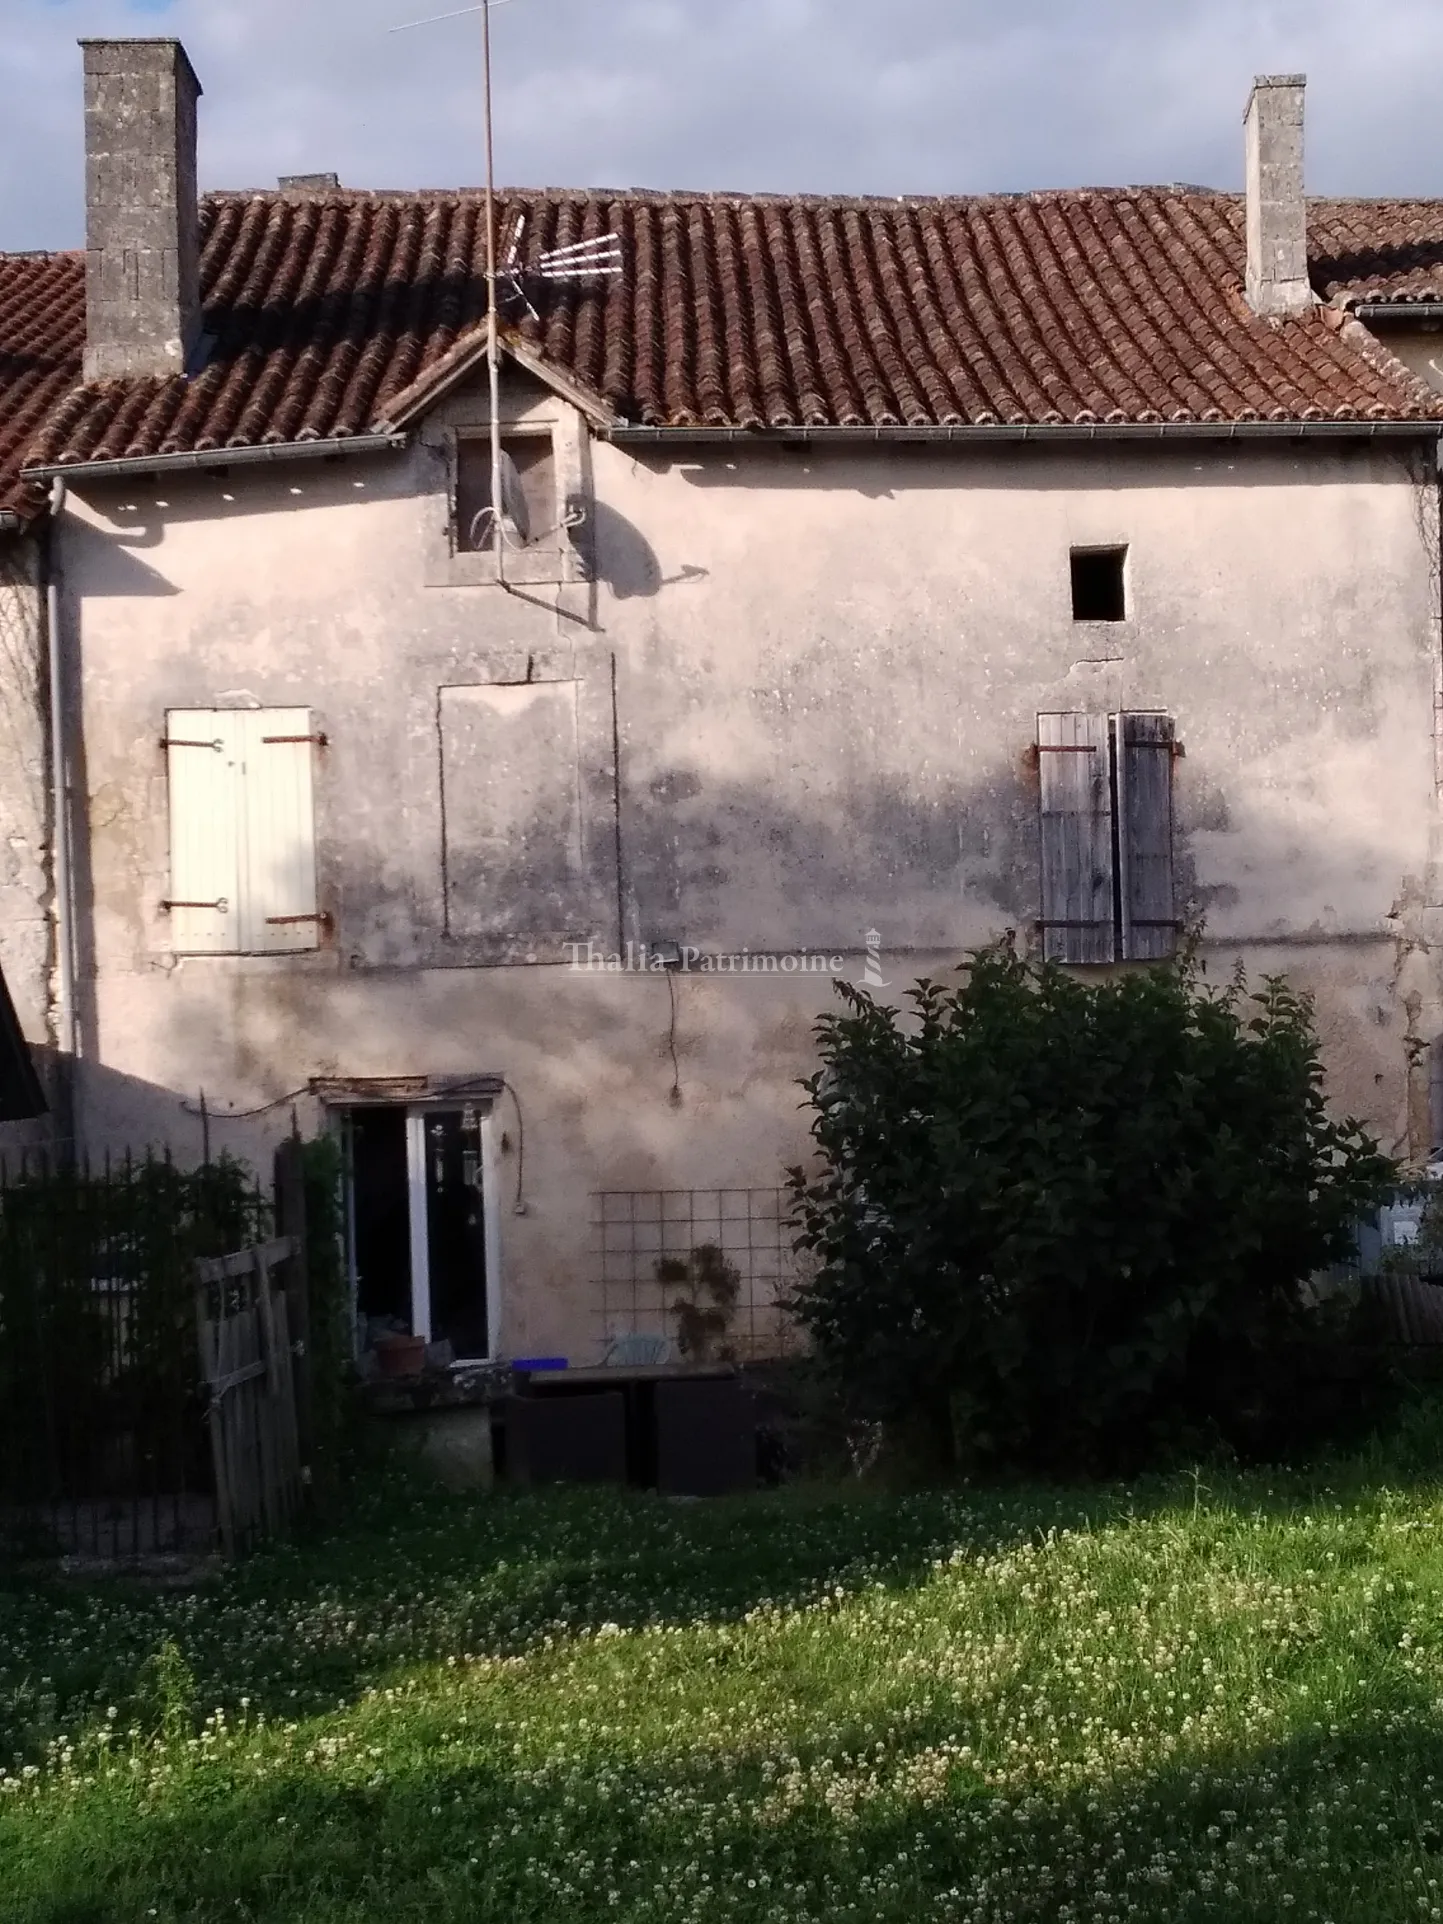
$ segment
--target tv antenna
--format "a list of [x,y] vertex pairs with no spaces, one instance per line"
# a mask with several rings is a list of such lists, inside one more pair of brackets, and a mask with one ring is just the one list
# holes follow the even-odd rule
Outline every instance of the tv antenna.
[[[408,22],[388,30],[395,33],[480,14],[483,27],[487,337],[490,431],[490,532],[499,585],[505,586],[505,547],[508,539],[525,542],[524,518],[517,513],[520,490],[514,467],[505,460],[501,442],[498,283],[504,276],[509,291],[522,301],[535,320],[540,318],[525,291],[520,255],[527,217],[518,216],[503,269],[498,267],[491,29],[491,11],[513,0],[481,0],[482,3]],[[581,282],[618,276],[622,271],[620,237],[610,233],[541,254],[533,271],[541,280]]]

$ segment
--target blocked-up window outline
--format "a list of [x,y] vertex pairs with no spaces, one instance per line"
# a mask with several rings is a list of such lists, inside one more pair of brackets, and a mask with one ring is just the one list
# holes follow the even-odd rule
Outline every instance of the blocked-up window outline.
[[583,852],[584,826],[579,750],[579,683],[574,680],[449,684],[438,692],[438,724],[441,765],[444,930],[452,938],[524,937],[584,940],[590,925]]

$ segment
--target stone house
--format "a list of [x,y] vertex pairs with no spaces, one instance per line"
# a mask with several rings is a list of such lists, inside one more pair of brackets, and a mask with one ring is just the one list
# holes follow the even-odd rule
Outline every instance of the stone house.
[[[89,1145],[159,1143],[263,1158],[281,1132],[332,1123],[346,1140],[359,1319],[398,1319],[465,1354],[595,1356],[601,1335],[665,1321],[656,1259],[719,1243],[742,1275],[745,1334],[761,1347],[786,1246],[776,1189],[807,1145],[797,1086],[838,973],[893,994],[1004,930],[1060,960],[1111,968],[1166,955],[1191,930],[1211,970],[1284,971],[1316,995],[1337,1100],[1415,1156],[1435,1139],[1433,1064],[1443,1024],[1438,865],[1443,204],[1304,199],[1301,77],[1260,80],[1246,110],[1247,194],[1169,187],[903,200],[546,191],[502,197],[502,502],[491,504],[483,198],[474,192],[366,193],[319,180],[195,198],[196,77],[175,41],[87,42],[88,258],[0,259],[0,506],[6,509],[4,708],[18,732],[0,777],[0,953],[28,1031],[61,1066],[69,1128]],[[616,235],[621,273],[560,281],[544,270],[556,251]]]

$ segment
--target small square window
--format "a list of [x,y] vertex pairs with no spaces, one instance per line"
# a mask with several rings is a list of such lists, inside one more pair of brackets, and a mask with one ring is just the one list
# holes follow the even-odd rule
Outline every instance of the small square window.
[[[501,437],[503,526],[508,550],[555,546],[558,538],[556,462],[550,433],[505,434]],[[456,441],[456,548],[458,552],[487,552],[493,545],[491,489],[492,471],[490,436],[464,436]]]
[[1071,583],[1073,620],[1078,621],[1100,621],[1119,622],[1127,619],[1125,566],[1127,553],[1126,546],[1076,549],[1071,550]]

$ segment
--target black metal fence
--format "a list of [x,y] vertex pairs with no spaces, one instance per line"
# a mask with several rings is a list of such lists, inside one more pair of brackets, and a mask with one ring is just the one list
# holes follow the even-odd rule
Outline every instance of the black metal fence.
[[204,1547],[214,1536],[214,1505],[197,1350],[194,1263],[264,1239],[271,1227],[272,1207],[247,1168],[227,1159],[187,1171],[154,1154],[76,1166],[30,1154],[0,1168],[0,1546],[13,1551],[111,1558]]

